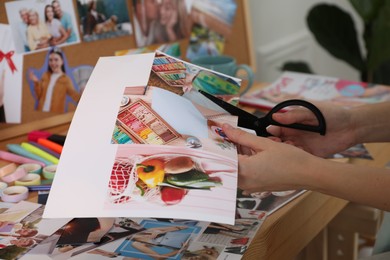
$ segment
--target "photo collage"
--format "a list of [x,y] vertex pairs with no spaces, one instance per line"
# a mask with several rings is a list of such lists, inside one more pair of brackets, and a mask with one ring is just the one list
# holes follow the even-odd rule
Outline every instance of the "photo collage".
[[[104,41],[117,39],[128,43],[129,49],[120,48],[112,51],[111,55],[124,55],[149,52],[159,50],[169,55],[190,61],[197,55],[218,55],[224,52],[224,39],[229,36],[236,12],[237,4],[234,0],[213,1],[209,0],[194,1],[188,0],[156,0],[136,1],[120,0],[113,1],[107,0],[21,0],[4,2],[5,15],[8,23],[0,24],[11,33],[0,33],[0,42],[4,42],[8,46],[0,46],[2,52],[8,58],[1,61],[0,72],[0,122],[9,124],[20,123],[26,119],[22,115],[35,110],[35,115],[47,116],[74,111],[78,103],[95,64],[96,57],[84,62],[76,58],[74,52],[86,44],[95,42],[101,46],[105,45]],[[160,76],[171,81],[184,76],[179,73],[161,73]],[[32,63],[23,64],[27,54],[38,58]],[[9,90],[11,82],[20,82],[17,89]],[[46,53],[44,59],[39,53]],[[47,84],[55,81],[54,86]]]
[[[222,123],[237,125],[237,118],[219,110],[215,110],[204,104],[205,98],[197,95],[198,85],[194,84],[194,78],[205,69],[160,52],[150,54],[109,57],[100,60],[85,90],[85,95],[73,120],[75,126],[67,137],[67,147],[74,152],[61,154],[62,165],[58,168],[49,199],[46,204],[45,217],[76,216],[88,216],[90,228],[86,235],[67,236],[64,229],[55,233],[56,241],[49,251],[42,251],[38,245],[29,254],[49,254],[55,259],[116,258],[154,259],[158,258],[177,259],[191,259],[208,256],[208,259],[241,259],[266,217],[290,201],[304,193],[304,191],[291,191],[244,195],[237,187],[237,149],[226,137],[221,128]],[[179,71],[184,74],[184,78],[168,80],[162,73]],[[220,87],[219,95],[232,97],[237,94],[232,89]],[[225,86],[219,73],[211,72],[221,86]],[[88,138],[81,137],[86,128],[93,129]],[[82,219],[75,218],[68,226],[76,226]],[[132,71],[131,81],[125,76],[125,71]],[[90,113],[100,114],[99,118],[89,117]],[[88,235],[105,233],[103,237]],[[75,192],[63,194],[69,188]],[[240,87],[240,80],[232,84]],[[93,182],[90,176],[89,172],[94,172]],[[227,83],[234,82],[233,78],[228,78]],[[108,82],[113,86],[107,91]],[[92,103],[101,105],[93,108]],[[111,229],[102,231],[103,226]],[[94,226],[100,226],[100,233]],[[92,243],[92,237],[99,240]],[[106,220],[104,226],[101,217]],[[60,190],[55,185],[62,185]],[[109,75],[101,73],[105,70]]]

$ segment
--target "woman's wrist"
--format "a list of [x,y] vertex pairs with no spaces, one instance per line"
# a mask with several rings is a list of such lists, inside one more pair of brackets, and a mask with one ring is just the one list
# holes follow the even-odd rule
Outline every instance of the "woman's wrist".
[[388,130],[390,126],[390,123],[388,119],[388,112],[390,108],[390,102],[381,102],[383,103],[364,105],[356,107],[350,109],[351,117],[351,132],[354,138],[354,144],[369,142],[377,142],[390,141],[390,135],[388,134]]

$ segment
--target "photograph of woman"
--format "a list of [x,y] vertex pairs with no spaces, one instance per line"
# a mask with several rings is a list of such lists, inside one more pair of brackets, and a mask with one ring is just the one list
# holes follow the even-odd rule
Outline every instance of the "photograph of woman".
[[45,18],[45,22],[49,32],[51,36],[49,43],[52,46],[61,44],[65,42],[68,36],[68,34],[65,30],[60,21],[56,18],[55,17],[54,10],[52,5],[46,5],[44,10]]
[[73,1],[63,0],[47,0],[43,1],[22,0],[18,1],[6,1],[5,6],[8,22],[12,29],[12,37],[15,44],[15,49],[16,53],[29,53],[43,51],[55,46],[63,46],[80,42],[74,9]]
[[184,38],[189,36],[191,28],[191,23],[189,19],[187,19],[188,14],[185,5],[185,1],[181,0],[162,0],[160,4],[159,11],[159,19],[157,24],[155,33],[156,37],[156,42],[160,43],[173,42]]
[[27,34],[28,46],[30,50],[35,50],[49,47],[49,42],[51,38],[51,36],[45,23],[41,20],[40,20],[38,12],[34,9],[30,9],[28,13],[28,18],[29,24],[27,28]]
[[57,47],[55,47],[48,52],[48,62],[47,71],[43,73],[42,77],[39,79],[32,69],[30,70],[28,76],[33,85],[33,95],[36,99],[36,110],[47,112],[51,112],[62,113],[66,111],[66,99],[68,95],[76,104],[79,100],[81,95],[75,88],[71,79],[67,74],[65,70],[64,59],[64,55],[61,49]]

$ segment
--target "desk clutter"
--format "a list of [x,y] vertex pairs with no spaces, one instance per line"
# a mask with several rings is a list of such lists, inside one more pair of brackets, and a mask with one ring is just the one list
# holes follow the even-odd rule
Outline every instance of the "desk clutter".
[[[41,131],[33,131],[28,134],[26,141],[21,144],[9,144],[6,148],[17,146],[21,149],[11,149],[18,152],[0,151],[0,160],[6,164],[0,170],[4,179],[0,184],[2,189],[2,202],[0,202],[0,259],[15,259],[46,255],[54,259],[80,258],[85,259],[96,259],[97,255],[101,258],[115,258],[132,257],[140,259],[150,259],[154,257],[170,255],[170,259],[185,259],[197,256],[208,256],[212,259],[240,259],[245,252],[253,238],[267,216],[303,192],[297,191],[243,195],[241,191],[237,190],[236,213],[236,220],[234,225],[192,220],[153,218],[128,218],[124,217],[110,218],[68,218],[52,219],[42,218],[47,196],[50,192],[51,181],[55,176],[56,165],[49,159],[57,158],[53,152],[61,154],[62,146],[66,137]],[[38,194],[38,203],[27,201],[29,194]],[[30,146],[22,145],[24,143],[32,145],[41,143],[41,147],[36,146],[29,150]],[[2,174],[18,171],[18,174],[6,174]]]
[[53,135],[49,133],[41,131],[33,131],[28,134],[28,140],[19,144],[7,144],[7,151],[0,151],[0,159],[9,162],[0,168],[0,176],[1,198],[3,202],[18,202],[27,199],[30,191],[49,190],[56,171],[57,165],[60,157],[65,136]]

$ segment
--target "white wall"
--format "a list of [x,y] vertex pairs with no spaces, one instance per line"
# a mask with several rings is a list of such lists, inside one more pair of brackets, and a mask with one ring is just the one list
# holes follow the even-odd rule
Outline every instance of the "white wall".
[[348,0],[273,0],[247,0],[252,24],[252,37],[257,66],[256,80],[264,82],[271,82],[277,78],[281,73],[279,69],[285,61],[295,61],[300,60],[308,62],[313,70],[318,74],[352,80],[359,80],[359,73],[343,61],[334,58],[320,46],[316,42],[306,25],[306,16],[311,7],[317,4],[326,2],[335,4],[352,15],[357,26],[358,31],[361,31],[362,25],[360,19],[353,9]]

